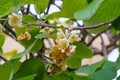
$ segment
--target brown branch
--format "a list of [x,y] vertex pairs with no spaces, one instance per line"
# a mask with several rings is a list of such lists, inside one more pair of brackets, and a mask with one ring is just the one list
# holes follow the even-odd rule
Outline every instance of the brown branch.
[[[89,29],[93,29],[101,27],[108,24],[112,22],[113,21],[109,21],[109,22],[97,24],[97,25],[90,26],[78,27],[71,28],[65,27],[65,29],[72,30],[78,30]],[[61,26],[57,26],[46,24],[34,24],[26,22],[23,22],[23,23],[28,25],[31,26],[39,26],[44,27],[57,28],[61,28]]]
[[2,56],[0,54],[0,59],[4,60],[6,62],[8,60],[6,59]]
[[61,7],[54,3],[52,4],[57,7],[57,8],[61,10]]
[[50,7],[53,2],[53,0],[49,0],[48,6],[46,11],[45,14],[48,14]]
[[30,6],[29,4],[26,11],[26,14],[29,14]]
[[95,39],[103,33],[110,29],[112,27],[109,27],[103,31],[99,33],[94,37],[92,39],[87,45],[90,46]]

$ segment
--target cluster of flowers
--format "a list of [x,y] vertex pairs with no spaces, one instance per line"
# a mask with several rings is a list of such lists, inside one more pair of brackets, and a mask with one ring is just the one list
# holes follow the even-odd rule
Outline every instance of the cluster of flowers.
[[[52,60],[50,64],[50,72],[54,74],[54,73],[61,72],[59,71],[67,69],[67,66],[65,64],[66,59],[71,56],[72,53],[74,53],[76,46],[75,46],[71,43],[77,42],[75,41],[79,41],[79,37],[78,34],[69,32],[70,31],[66,31],[64,32],[60,29],[59,31],[58,29],[57,36],[57,37],[55,41],[55,45],[50,47],[49,50],[46,50],[45,53],[48,54],[50,59]],[[12,25],[15,30],[22,26],[22,15],[16,14],[14,13],[8,16],[9,19],[8,22],[11,27]],[[17,38],[17,40],[30,40],[31,38],[31,33],[30,35],[29,30],[26,30],[24,33],[20,34]],[[41,33],[42,31],[42,33],[50,35],[53,31],[54,29],[52,28],[46,27],[40,30]]]
[[[13,27],[15,29],[17,29],[22,26],[22,15],[14,13],[8,16],[9,21],[8,19],[8,21],[9,25]],[[31,33],[30,35],[29,31],[26,30],[24,33],[20,34],[17,38],[17,40],[30,40],[31,38]]]
[[[71,56],[72,53],[74,53],[76,46],[72,45],[73,42],[79,41],[79,37],[78,34],[72,33],[68,33],[66,30],[65,34],[62,30],[59,30],[57,33],[57,39],[55,41],[56,44],[54,46],[50,47],[50,49],[45,51],[47,55],[48,53],[49,57],[52,61],[50,64],[51,64],[50,67],[49,71],[54,74],[55,73],[60,72],[62,70],[66,70],[67,68],[67,66],[65,64],[66,59]],[[50,34],[52,30],[50,28],[46,27],[47,28],[44,28],[40,31],[43,32],[44,34],[48,34],[49,33]]]

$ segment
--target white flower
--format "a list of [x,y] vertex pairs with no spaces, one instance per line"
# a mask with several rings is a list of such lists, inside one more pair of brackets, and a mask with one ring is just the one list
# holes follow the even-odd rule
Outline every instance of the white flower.
[[61,32],[57,32],[57,39],[61,39],[66,37],[65,36],[64,32],[60,31]]
[[42,29],[39,31],[45,34],[51,34],[52,31],[53,33],[53,28],[46,27]]
[[63,38],[59,40],[58,45],[63,49],[64,49],[68,48],[69,44],[69,40],[68,42],[67,38]]
[[14,13],[8,16],[9,19],[8,22],[10,25],[11,26],[16,27],[14,28],[21,27],[22,23],[22,15],[21,15]]
[[69,41],[72,43],[79,40],[79,36],[76,34],[72,34],[71,36],[70,34]]

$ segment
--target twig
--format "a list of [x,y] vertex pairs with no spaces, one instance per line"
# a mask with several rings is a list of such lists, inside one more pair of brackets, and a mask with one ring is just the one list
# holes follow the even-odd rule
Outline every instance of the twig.
[[60,8],[57,4],[53,3],[53,5],[54,5],[59,9],[61,10],[61,6]]
[[6,59],[2,56],[0,54],[0,59],[4,60],[6,62],[8,60]]
[[48,14],[50,7],[53,1],[54,0],[49,0],[49,3],[46,11],[45,14]]
[[30,9],[30,5],[28,5],[26,12],[26,14],[28,14]]
[[87,45],[88,46],[90,46],[95,39],[103,33],[110,29],[112,27],[109,27],[103,31],[99,33],[94,37],[92,39]]
[[112,22],[114,20],[104,23],[96,24],[98,25],[88,26],[80,27],[72,28],[72,30],[76,30],[89,29],[95,29],[108,24]]
[[[97,25],[90,26],[78,27],[71,28],[65,27],[65,29],[72,30],[78,30],[89,29],[93,29],[101,27],[108,24],[112,22],[113,21],[109,21],[109,22],[97,24]],[[57,28],[61,28],[61,26],[55,26],[47,24],[34,24],[26,22],[24,22],[22,23],[26,24],[30,26],[39,26],[44,27]]]
[[2,25],[4,26],[6,30],[8,30],[16,39],[16,35],[15,32],[11,29],[13,28],[9,28],[11,27],[7,24],[7,21],[5,21]]

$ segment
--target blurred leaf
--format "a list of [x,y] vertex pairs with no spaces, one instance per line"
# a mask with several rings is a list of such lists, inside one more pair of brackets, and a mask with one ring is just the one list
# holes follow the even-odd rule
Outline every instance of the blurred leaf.
[[120,68],[120,54],[119,57],[118,56],[117,60],[115,64],[116,64],[116,69],[119,70]]
[[81,67],[77,70],[75,71],[79,73],[84,73],[89,75],[95,72],[99,69],[102,68],[103,65],[105,61],[103,58],[103,60],[94,64],[88,66],[82,67]]
[[107,29],[108,29],[109,25],[109,24],[98,28],[87,30],[90,34],[91,33],[96,34],[101,32]]
[[76,47],[75,53],[71,56],[73,56],[77,58],[88,58],[92,57],[92,52],[87,46],[80,42],[75,42],[74,44]]
[[88,3],[90,3],[94,0],[87,0]]
[[36,23],[37,21],[35,18],[35,17],[28,15],[24,15],[23,18],[23,22]]
[[29,75],[31,76],[23,77],[15,80],[34,80],[35,75]]
[[5,41],[5,35],[2,33],[0,33],[0,53],[3,53],[2,48],[3,45]]
[[17,54],[10,59],[14,60],[12,59],[17,59],[21,58],[30,52],[33,47],[38,40],[35,40],[37,41],[33,41],[35,42],[24,51],[20,53]]
[[34,5],[37,13],[40,14],[44,12],[47,6],[48,6],[49,0],[41,0],[39,1],[40,3],[36,5]]
[[119,17],[112,22],[112,27],[114,27],[114,29],[119,30],[120,30],[120,17]]
[[11,60],[11,62],[13,66],[13,73],[15,74],[19,69],[21,64],[23,64],[18,60],[20,59],[14,59],[16,60]]
[[12,80],[11,77],[13,73],[13,64],[12,66],[11,62],[7,62],[1,66],[0,67],[0,80]]
[[72,79],[70,80],[95,80],[91,78],[90,78],[87,76],[82,76],[78,75],[74,72],[73,71],[68,73],[69,75]]
[[90,76],[96,80],[111,80],[115,78],[117,74],[116,67],[115,68],[115,63],[114,62],[106,61],[102,69],[97,71],[97,72],[94,73],[90,75]]
[[17,37],[22,34],[26,31],[26,27],[21,27],[17,29],[16,30],[16,35]]
[[47,17],[49,19],[59,17],[73,18],[74,18],[74,12],[78,11],[78,10],[83,8],[87,5],[87,1],[85,0],[72,0],[74,1],[68,0],[63,0],[62,9],[60,12],[56,12]]
[[10,12],[11,14],[12,9],[13,11],[14,3],[13,5],[14,1],[12,0],[2,0],[4,1],[0,1],[0,17],[2,17],[8,15]]
[[103,1],[104,0],[95,0],[93,1],[89,4],[89,5],[82,9],[81,9],[74,14],[76,15],[74,15],[76,19],[84,20],[88,20],[93,16],[100,5]]
[[74,57],[70,57],[66,60],[66,64],[69,68],[74,69],[79,68],[81,65],[81,59]]
[[38,34],[34,37],[38,39],[47,38],[49,37],[49,35],[41,33],[39,34]]
[[65,35],[66,30],[64,26],[61,26],[61,28]]
[[2,47],[5,41],[5,35],[1,33],[0,34],[0,50],[1,48],[0,54],[2,51]]
[[56,35],[57,37],[56,33],[53,33],[49,35],[47,34],[39,33],[41,34],[37,34],[35,37],[35,38],[40,39],[45,38],[49,38],[56,39]]
[[24,77],[30,76],[31,75],[35,75],[34,80],[42,80],[43,78],[45,67],[43,62],[41,61],[43,60],[37,59],[31,59],[27,60],[24,62],[23,63],[18,71],[14,76],[13,79],[18,79]]
[[47,75],[44,75],[44,79],[42,80],[51,80],[51,77]]
[[113,0],[115,1],[111,0],[104,0],[101,4],[100,6],[97,10],[93,17],[89,20],[88,21],[84,21],[85,23],[85,25],[93,25],[104,22],[107,22],[114,19],[120,15],[120,8],[119,10],[120,6],[120,0]]
[[[67,80],[71,80],[71,79],[65,72],[61,72],[61,73],[56,74],[52,76],[51,76],[50,80],[64,80],[62,79]],[[49,79],[48,78],[48,80],[49,80]]]
[[120,80],[120,75],[119,77],[115,80]]
[[6,62],[1,66],[0,67],[0,80],[12,80],[13,74],[18,70],[20,65],[21,65],[21,61],[20,63],[18,60],[15,60]]

